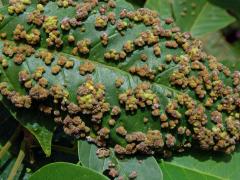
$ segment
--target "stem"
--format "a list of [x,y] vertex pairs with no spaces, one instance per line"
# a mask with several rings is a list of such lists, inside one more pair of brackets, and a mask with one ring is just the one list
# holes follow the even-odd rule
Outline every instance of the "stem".
[[14,164],[13,168],[12,168],[10,173],[7,179],[8,180],[13,180],[16,175],[17,172],[19,168],[20,167],[23,160],[25,156],[26,144],[25,140],[23,140],[21,144],[21,146],[20,150],[18,154],[18,156],[15,163]]
[[20,132],[21,129],[19,125],[14,133],[2,148],[1,147],[0,154],[0,159],[2,159],[5,154],[9,149],[12,145],[15,140],[18,136]]

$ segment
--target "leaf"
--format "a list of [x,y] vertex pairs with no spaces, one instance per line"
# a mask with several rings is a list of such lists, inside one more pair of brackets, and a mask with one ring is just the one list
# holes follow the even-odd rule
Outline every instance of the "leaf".
[[[201,84],[207,97],[203,99],[196,94],[197,90],[188,86],[187,87],[174,85],[170,80],[174,73],[182,70],[183,63],[186,70],[186,76],[178,82],[186,82],[191,75],[198,79],[199,71],[190,68],[195,60],[192,56],[202,54],[197,42],[191,40],[187,41],[193,48],[191,52],[182,49],[182,43],[176,44],[179,48],[168,47],[169,40],[174,40],[174,33],[169,37],[162,36],[156,37],[151,33],[155,26],[148,25],[154,22],[152,18],[156,14],[147,10],[146,17],[139,20],[138,14],[144,12],[142,9],[137,12],[136,18],[123,19],[130,25],[126,30],[119,32],[114,24],[108,23],[104,29],[99,29],[95,27],[95,22],[99,16],[98,7],[91,11],[80,27],[70,28],[68,32],[60,28],[62,20],[67,17],[72,18],[76,16],[76,7],[71,6],[64,8],[58,7],[57,2],[48,2],[44,7],[44,16],[58,16],[57,29],[63,42],[62,48],[57,48],[53,47],[49,48],[46,41],[56,38],[56,35],[51,35],[45,31],[44,27],[38,27],[32,24],[27,23],[27,15],[33,11],[36,7],[34,3],[26,8],[25,12],[19,15],[8,15],[5,5],[0,11],[5,16],[0,26],[0,30],[7,34],[6,40],[0,42],[0,48],[7,40],[13,43],[14,39],[12,34],[18,23],[25,27],[26,32],[30,32],[34,28],[39,28],[41,35],[41,41],[39,45],[34,47],[36,51],[47,50],[53,54],[53,61],[51,65],[46,65],[42,59],[35,54],[26,58],[22,65],[16,65],[13,61],[14,58],[3,55],[8,63],[8,68],[1,67],[1,82],[8,82],[10,89],[18,92],[22,95],[28,95],[29,91],[20,84],[18,76],[20,71],[25,70],[32,74],[36,71],[37,67],[43,66],[46,72],[42,76],[48,80],[48,84],[47,91],[54,85],[59,85],[70,95],[61,99],[59,103],[54,103],[52,94],[45,102],[34,100],[36,106],[32,107],[27,111],[18,110],[24,114],[24,122],[17,116],[18,120],[25,125],[26,120],[28,125],[31,118],[25,118],[31,116],[32,123],[38,123],[40,128],[44,127],[45,132],[49,132],[49,134],[42,133],[48,143],[52,132],[51,127],[48,123],[53,123],[53,117],[49,116],[49,120],[45,119],[33,119],[41,103],[49,105],[54,110],[61,110],[61,118],[63,119],[71,112],[66,112],[68,102],[77,103],[79,109],[80,104],[77,99],[79,86],[88,88],[88,84],[84,84],[88,76],[79,74],[79,68],[86,62],[90,62],[95,68],[94,72],[88,74],[92,79],[94,83],[102,83],[105,89],[99,88],[104,92],[98,102],[102,103],[102,100],[110,104],[110,110],[115,106],[121,107],[121,114],[116,120],[115,126],[111,127],[108,122],[112,117],[109,112],[104,113],[102,119],[97,123],[91,120],[95,115],[101,116],[103,107],[97,107],[98,113],[91,109],[90,115],[82,115],[86,111],[79,112],[76,116],[84,121],[85,125],[89,126],[91,131],[89,135],[93,138],[102,140],[101,133],[98,129],[106,128],[110,129],[109,139],[105,141],[112,147],[117,144],[122,146],[126,146],[127,142],[125,138],[118,133],[116,129],[123,125],[127,133],[140,132],[146,133],[154,130],[159,133],[158,138],[165,142],[164,146],[157,149],[162,152],[166,149],[172,151],[182,146],[189,141],[192,142],[192,136],[188,137],[179,137],[177,129],[180,126],[187,126],[190,130],[196,129],[194,123],[189,123],[187,115],[185,116],[186,107],[179,102],[177,110],[178,117],[174,114],[167,112],[167,105],[176,100],[176,96],[182,93],[189,95],[196,105],[204,105],[205,99],[210,96],[210,90],[204,89],[205,84]],[[133,53],[128,53],[126,59],[121,61],[106,60],[105,53],[113,49],[119,52],[128,49],[123,47],[126,42],[133,41],[144,32],[148,32],[150,36],[144,47],[136,47]],[[58,63],[56,62],[61,55],[75,63],[72,69],[64,68],[56,75],[53,74],[51,68]],[[211,120],[211,112],[216,110],[216,106],[225,99],[222,93],[213,104],[212,108],[206,108],[205,114],[208,121],[203,127],[209,128],[210,132],[216,126]],[[73,48],[84,39],[92,40],[89,54],[84,55],[80,53],[79,54],[71,55]],[[67,133],[79,137],[85,136],[85,133],[77,132],[75,135],[75,128],[83,130],[82,125],[79,128],[70,117],[70,126],[66,121],[61,123]],[[134,8],[128,3],[123,0],[117,0],[117,7],[110,10],[119,16],[120,12],[124,9],[128,11],[134,11]],[[130,89],[135,89],[133,97],[136,106],[132,106],[132,102],[127,99],[124,103],[120,103],[119,98],[119,94],[126,93]],[[164,130],[159,114],[152,115],[152,108],[161,114],[166,113],[168,123],[172,125]],[[221,71],[220,80],[224,85],[223,89],[227,86],[233,87],[232,79],[226,76]],[[148,82],[151,87],[139,97],[136,88],[144,82]],[[100,37],[104,32],[108,34],[109,41],[106,47],[102,45]],[[140,69],[140,75],[129,73],[130,67],[146,67],[148,64],[147,69]],[[145,71],[156,71],[155,76],[152,80],[144,76]],[[173,147],[169,148],[169,143],[167,139],[171,133],[176,140]],[[211,75],[212,70],[208,66],[208,60],[204,58],[200,62],[205,64],[208,74]],[[120,88],[115,87],[115,79],[122,78],[124,82]],[[151,100],[147,101],[143,104],[139,103],[153,96],[160,99],[158,104]],[[160,45],[160,56],[154,55],[154,49],[156,45]],[[68,42],[68,35],[73,35],[75,39],[75,45]],[[170,30],[173,26],[161,21],[164,29]],[[91,98],[89,108],[96,104],[96,99],[90,94]],[[148,57],[148,61],[142,62],[140,57],[144,52]],[[169,63],[166,62],[166,55],[172,55],[174,60]],[[192,57],[192,62],[189,58],[189,63],[185,63],[185,55]],[[148,153],[155,151],[155,146],[150,144],[150,149]],[[223,112],[222,114],[224,121],[230,113]],[[136,111],[130,111],[125,108],[128,107],[136,107]],[[154,44],[148,43],[153,38],[158,40]],[[100,2],[99,6],[105,5],[106,1]],[[225,147],[220,150],[227,151],[229,147]],[[5,101],[2,102],[9,108],[9,104]],[[34,129],[29,128],[33,134]],[[157,23],[161,19],[155,19]],[[143,121],[148,119],[147,124]],[[31,111],[31,114],[24,113]],[[234,108],[232,113],[236,113]],[[159,70],[162,66],[163,71]],[[90,89],[94,88],[90,85]],[[224,132],[231,133],[226,130]],[[16,45],[21,45],[22,42]],[[148,13],[152,14],[150,17]],[[188,75],[188,68],[190,71]],[[50,36],[51,38],[45,39]]]
[[90,180],[88,179],[95,180],[107,180],[108,178],[92,170],[85,167],[82,167],[74,164],[61,162],[56,162],[58,163],[52,163],[45,166],[40,169],[33,174],[29,179],[30,180],[43,180],[41,179],[53,180],[57,179],[61,180],[70,179],[75,180],[79,179],[84,180]]
[[240,54],[237,50],[234,49],[233,45],[229,44],[221,34],[220,32],[215,32],[217,33],[211,33],[201,38],[201,39],[204,45],[205,43],[204,49],[205,49],[207,53],[211,54],[218,58],[221,62],[224,60],[232,62],[236,62],[237,61]]
[[[165,11],[161,11],[161,7],[159,10],[160,13],[167,13],[162,15],[165,16],[169,16],[171,11],[167,9],[169,9],[169,7],[172,7],[173,16],[175,20],[177,25],[182,29],[180,30],[191,32],[191,34],[195,37],[203,36],[204,35],[211,32],[214,32],[225,27],[235,21],[235,19],[229,15],[228,15],[226,11],[218,7],[211,4],[206,0],[200,0],[202,1],[194,0],[180,1],[176,0],[170,1],[162,0],[158,1],[152,0],[147,1],[147,5],[151,4],[151,6],[149,7],[155,8],[153,9],[158,10],[159,4],[163,4],[162,8],[166,9]],[[170,4],[168,7],[165,2],[169,2]]]
[[222,33],[216,32],[218,33],[212,33],[201,38],[202,41],[205,45],[204,49],[210,54],[211,54],[218,58],[222,64],[223,64],[229,68],[233,71],[240,69],[240,65],[238,62],[239,57],[240,53],[239,52],[239,47],[238,49],[237,45],[228,43],[225,39],[221,34]]
[[43,114],[39,112],[33,111],[30,112],[25,110],[19,110],[12,105],[8,100],[4,99],[0,98],[1,99],[2,99],[2,102],[6,107],[13,117],[17,119],[21,124],[23,126],[27,129],[35,136],[43,150],[47,157],[51,155],[51,145],[53,133],[55,125],[55,124],[50,117]]
[[186,168],[187,167],[182,167],[178,165],[172,164],[174,163],[162,162],[160,166],[164,173],[164,179],[167,180],[175,179],[181,177],[182,180],[193,179],[200,180],[204,179],[211,180],[221,180],[221,178],[210,175],[206,173],[199,172],[198,170],[192,169],[192,167]]
[[112,149],[111,148],[111,152],[110,157],[106,158],[101,158],[101,159],[96,155],[97,147],[94,145],[84,141],[78,141],[78,154],[80,163],[84,166],[95,170],[101,173],[104,173],[108,168],[109,162],[113,162],[116,166],[119,173],[119,175],[124,177],[124,179],[128,179],[129,174],[133,171],[137,171],[137,176],[136,180],[143,180],[147,179],[152,180],[158,180],[163,179],[161,170],[158,165],[154,157],[151,156],[147,157],[142,156],[132,157],[126,157],[122,159],[118,158],[114,153]]
[[127,2],[131,3],[135,8],[139,8],[143,7],[144,4],[146,0],[136,0],[138,1],[134,0],[127,0]]
[[[164,175],[164,179],[174,179],[178,177],[184,177],[181,179],[202,179],[201,176],[208,176],[204,179],[225,179],[236,180],[240,177],[240,173],[238,170],[238,166],[240,158],[240,149],[238,145],[237,151],[231,156],[230,155],[226,156],[221,153],[213,153],[209,152],[201,153],[197,150],[193,151],[192,153],[181,156],[174,157],[171,161],[162,161],[159,163]],[[190,172],[192,175],[191,177]]]
[[7,0],[2,0],[0,1],[1,5],[0,7],[4,5],[6,5],[10,2]]
[[[107,64],[103,57],[105,52],[111,49],[120,50],[125,42],[129,39],[134,39],[141,32],[148,29],[143,24],[135,25],[124,37],[115,31],[113,26],[110,26],[106,31],[111,38],[107,48],[101,45],[99,37],[102,33],[94,28],[94,19],[97,15],[93,14],[85,21],[87,31],[80,33],[80,28],[72,29],[70,33],[75,35],[76,41],[85,38],[90,38],[94,46],[92,47],[88,58],[97,68],[92,74],[94,81],[105,85],[106,93],[106,98],[111,105],[116,105],[120,106],[118,98],[118,94],[130,88],[135,88],[141,81],[139,77],[133,76],[127,72],[130,66],[144,64],[139,59],[140,54],[144,52],[148,55],[149,60],[148,63],[150,67],[155,68],[153,67],[164,62],[164,56],[168,53],[178,52],[178,50],[170,49],[163,46],[162,49],[162,58],[157,59],[153,53],[152,47],[146,47],[135,52],[133,56],[129,56],[125,62],[120,65],[110,62]],[[54,64],[59,56],[63,55],[74,61],[74,69],[64,69],[60,74],[56,76],[51,73],[51,66],[47,66],[35,56],[27,57],[25,62],[21,66],[15,65],[8,57],[9,63],[9,67],[5,70],[2,69],[2,78],[10,83],[13,88],[25,94],[26,90],[19,84],[17,79],[19,71],[26,69],[31,73],[39,66],[44,66],[46,69],[44,76],[49,82],[49,86],[53,85],[57,82],[62,85],[67,85],[71,101],[76,102],[76,93],[79,85],[85,82],[86,77],[79,75],[79,65],[84,63],[85,59],[70,55],[71,48],[65,40],[66,45],[61,53],[56,51],[53,51],[55,59]],[[130,132],[138,130],[146,131],[149,129],[156,129],[160,128],[159,122],[155,120],[151,120],[151,123],[145,124],[143,122],[143,117],[151,119],[151,112],[139,110],[136,112],[138,113],[130,114],[124,110],[118,120],[116,127],[111,132],[113,142],[123,143],[123,138],[116,134],[115,129],[122,124],[126,124],[126,128]],[[6,14],[4,21],[0,26],[1,32],[6,32],[10,40],[12,40],[12,33],[10,30],[19,23],[27,27],[29,31],[33,27],[28,25],[26,21],[27,12],[19,16],[13,17]],[[167,78],[160,83],[153,83],[152,87],[161,98],[161,106],[166,106],[170,99],[166,97],[166,94],[170,95],[175,94],[175,90],[170,87]],[[58,8],[55,2],[49,2],[45,7],[45,15],[57,15],[60,23],[67,13],[71,18],[74,8]],[[42,135],[46,134],[47,136],[42,139],[51,142],[51,126],[52,120],[44,118],[40,118],[31,121],[33,126],[36,126],[43,129],[45,133],[41,133]],[[127,2],[120,0],[118,1],[118,7],[114,11],[118,12],[126,6],[129,10],[134,10]],[[120,76],[124,81],[124,83],[120,89],[115,89],[115,79],[119,78]],[[103,124],[108,124],[109,115],[106,115],[103,120]],[[168,72],[172,71],[175,64],[171,64],[166,68],[170,68]],[[43,39],[41,46],[43,48],[47,47],[46,43]],[[135,121],[133,123],[127,120],[130,118]],[[31,127],[31,132],[34,133],[34,127]],[[32,11],[32,7],[26,10],[28,11]],[[2,47],[3,42],[0,42],[0,47]],[[158,81],[161,81],[161,76],[159,76]],[[29,121],[28,118],[24,118],[25,121]],[[22,123],[23,119],[17,119]],[[3,23],[8,21],[12,23]],[[67,39],[66,35],[63,39]],[[23,113],[25,117],[27,113]],[[36,113],[34,110],[32,114]],[[7,9],[3,9],[4,12]],[[121,43],[115,43],[121,41]],[[11,104],[7,104],[8,107]],[[39,135],[37,138],[40,139]]]
[[230,10],[232,14],[236,16],[239,21],[240,18],[240,10],[239,12],[240,6],[240,1],[238,0],[220,0],[222,1],[216,0],[208,0],[209,2],[222,8],[228,10]]

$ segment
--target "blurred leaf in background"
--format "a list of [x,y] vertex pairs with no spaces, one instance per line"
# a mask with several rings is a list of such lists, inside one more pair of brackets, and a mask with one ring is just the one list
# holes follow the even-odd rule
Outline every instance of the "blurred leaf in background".
[[213,4],[225,9],[230,11],[230,13],[234,15],[236,17],[237,17],[238,20],[240,20],[240,0],[207,0]]
[[240,52],[237,47],[233,45],[228,43],[223,35],[219,32],[216,32],[208,34],[200,39],[203,41],[204,47],[205,50],[210,53],[216,57],[220,60],[223,61],[225,60],[233,62],[237,61],[237,60],[240,56]]

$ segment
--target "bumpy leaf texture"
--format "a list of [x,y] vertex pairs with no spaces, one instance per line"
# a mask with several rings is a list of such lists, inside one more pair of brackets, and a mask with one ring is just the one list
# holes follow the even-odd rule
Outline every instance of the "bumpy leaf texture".
[[54,120],[58,126],[63,126],[64,132],[77,138],[82,138],[101,146],[113,146],[117,154],[130,154],[141,153],[145,154],[162,153],[168,157],[173,150],[181,152],[193,145],[199,146],[203,149],[231,153],[239,139],[240,75],[238,71],[232,72],[226,67],[219,63],[216,58],[205,53],[202,49],[202,43],[194,38],[188,33],[181,32],[175,25],[171,18],[160,19],[156,12],[146,9],[135,10],[131,5],[123,0],[96,1],[98,0],[76,1],[66,0],[33,2],[27,1],[12,1],[1,8],[1,22],[0,26],[1,36],[1,81],[0,88],[2,96],[2,103],[14,113],[16,118],[35,135],[46,152],[49,152]]

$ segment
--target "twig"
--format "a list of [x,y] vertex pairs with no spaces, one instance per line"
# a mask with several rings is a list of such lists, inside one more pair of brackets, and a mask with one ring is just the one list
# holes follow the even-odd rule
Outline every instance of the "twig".
[[5,154],[9,149],[12,145],[15,140],[18,136],[20,132],[21,128],[19,125],[14,133],[2,148],[1,147],[0,154],[0,159],[2,159]]
[[20,167],[23,160],[25,156],[26,144],[25,140],[23,140],[21,144],[21,146],[20,150],[18,154],[18,156],[15,163],[14,164],[13,168],[12,168],[10,173],[7,179],[8,180],[13,180],[16,175],[17,172],[19,168]]

